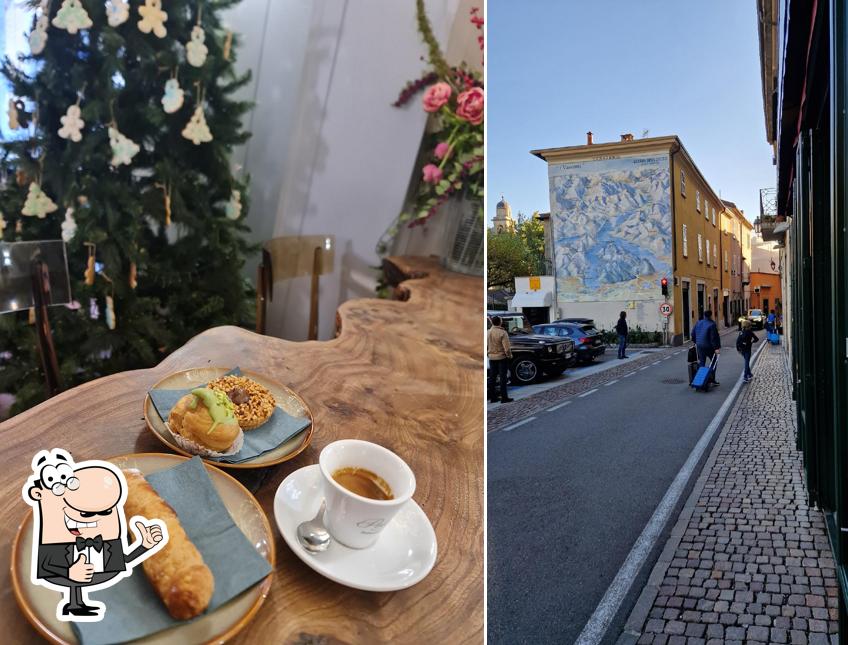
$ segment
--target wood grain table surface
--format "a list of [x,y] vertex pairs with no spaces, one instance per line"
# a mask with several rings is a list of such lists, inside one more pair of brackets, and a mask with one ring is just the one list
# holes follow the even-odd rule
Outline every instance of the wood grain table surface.
[[[397,283],[394,300],[363,299],[344,302],[337,313],[338,337],[329,341],[293,342],[260,335],[235,327],[217,327],[201,333],[154,368],[116,374],[76,387],[0,424],[0,545],[0,623],[5,643],[39,642],[41,638],[18,609],[9,579],[11,547],[17,528],[29,509],[20,497],[32,457],[39,449],[59,447],[69,450],[77,461],[136,452],[163,452],[164,447],[147,428],[142,416],[142,402],[149,387],[171,372],[199,366],[235,366],[259,372],[290,386],[310,405],[315,417],[315,432],[309,449],[291,461],[259,471],[227,471],[253,491],[269,518],[276,541],[277,563],[270,594],[252,622],[231,642],[238,643],[479,643],[483,641],[483,279],[443,271],[435,260],[422,258],[391,258],[384,264],[389,280]],[[316,463],[320,450],[332,440],[356,437],[384,445],[409,463],[417,478],[416,500],[433,523],[438,541],[438,559],[430,575],[413,588],[391,593],[364,592],[338,585],[308,568],[288,549],[273,521],[273,494],[283,479],[296,469]]]

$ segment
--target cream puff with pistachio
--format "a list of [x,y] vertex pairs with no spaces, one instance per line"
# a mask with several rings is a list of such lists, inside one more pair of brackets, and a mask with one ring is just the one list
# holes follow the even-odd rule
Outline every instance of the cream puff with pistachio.
[[204,387],[195,389],[181,398],[170,412],[168,423],[171,432],[182,447],[190,452],[207,456],[232,455],[239,450],[243,443],[243,434],[235,414],[235,405],[225,393]]

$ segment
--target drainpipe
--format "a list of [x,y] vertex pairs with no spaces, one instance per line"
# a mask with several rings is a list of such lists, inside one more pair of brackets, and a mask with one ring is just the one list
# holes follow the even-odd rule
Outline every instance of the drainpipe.
[[[673,292],[676,296],[677,278],[676,234],[675,226],[677,225],[675,207],[676,190],[674,188],[675,169],[674,166],[674,158],[681,148],[679,141],[675,141],[672,145],[670,152],[670,184],[671,200],[672,236],[672,286]],[[683,335],[683,318],[684,312],[688,317],[688,312],[680,311],[681,319],[681,327],[680,334]],[[673,338],[678,333],[675,325],[675,329],[671,333]],[[676,303],[676,297],[671,300]],[[682,281],[680,285],[682,292]]]

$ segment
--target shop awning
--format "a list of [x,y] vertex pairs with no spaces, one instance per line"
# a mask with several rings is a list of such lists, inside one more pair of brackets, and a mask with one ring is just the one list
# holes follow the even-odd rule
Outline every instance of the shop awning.
[[512,309],[518,309],[526,307],[550,307],[552,302],[552,295],[550,291],[545,291],[539,290],[537,291],[517,292],[512,301]]

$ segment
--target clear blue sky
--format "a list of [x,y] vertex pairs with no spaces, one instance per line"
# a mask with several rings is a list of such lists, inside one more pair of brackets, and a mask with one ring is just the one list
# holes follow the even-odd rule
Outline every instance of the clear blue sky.
[[705,2],[670,0],[488,0],[487,17],[487,169],[488,219],[494,217],[496,204],[502,193],[511,205],[513,214],[550,211],[546,163],[528,153],[532,149],[583,144],[586,131],[592,130],[595,142],[619,141],[619,134],[630,132],[638,139],[647,128],[652,136],[677,134],[710,185],[722,198],[735,202],[752,222],[759,210],[759,188],[775,186],[775,173],[765,132],[760,75],[755,0],[712,0]]

